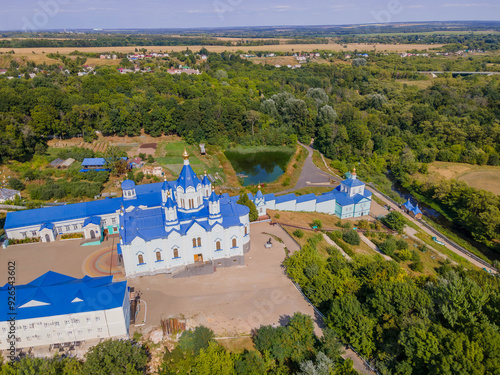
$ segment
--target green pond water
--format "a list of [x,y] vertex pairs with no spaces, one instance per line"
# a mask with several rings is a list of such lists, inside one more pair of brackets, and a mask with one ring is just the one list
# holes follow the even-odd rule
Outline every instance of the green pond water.
[[280,176],[283,174],[290,159],[293,153],[293,148],[288,151],[267,151],[251,152],[226,151],[225,154],[228,159],[231,163],[237,175],[243,179],[243,186],[262,183],[267,183],[275,181]]

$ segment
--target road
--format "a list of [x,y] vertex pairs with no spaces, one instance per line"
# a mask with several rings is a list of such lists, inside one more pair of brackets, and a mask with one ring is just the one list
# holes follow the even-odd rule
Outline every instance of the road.
[[305,161],[300,175],[296,185],[292,188],[284,190],[274,195],[281,195],[289,193],[299,189],[311,186],[330,186],[330,175],[325,172],[319,168],[315,165],[312,159],[314,149],[310,146],[307,146],[299,142],[301,146],[308,150],[308,155]]
[[448,73],[462,75],[476,74],[479,75],[495,75],[500,74],[500,72],[495,72],[481,71],[477,72],[473,71],[417,71],[417,73],[428,74],[441,74]]

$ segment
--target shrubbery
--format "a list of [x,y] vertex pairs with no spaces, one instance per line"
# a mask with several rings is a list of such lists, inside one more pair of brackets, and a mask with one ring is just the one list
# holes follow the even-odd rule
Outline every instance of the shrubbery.
[[360,237],[359,235],[356,231],[352,230],[348,230],[342,234],[342,239],[347,243],[353,245],[359,245],[360,243]]
[[304,232],[300,229],[297,229],[293,231],[293,235],[298,238],[302,238],[304,236]]

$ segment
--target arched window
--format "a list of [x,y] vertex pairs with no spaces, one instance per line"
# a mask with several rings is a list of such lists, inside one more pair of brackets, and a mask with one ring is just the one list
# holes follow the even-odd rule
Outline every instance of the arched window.
[[221,250],[221,245],[220,241],[217,241],[216,244],[216,250]]
[[178,258],[179,257],[178,254],[178,250],[179,249],[175,248],[173,250],[173,256],[174,258]]
[[138,256],[138,262],[139,264],[143,264],[144,263],[143,256],[144,255],[140,254]]
[[198,247],[201,247],[201,239],[199,236],[197,240],[198,243]]
[[162,260],[161,257],[161,253],[162,252],[158,251],[156,253],[156,261],[160,261]]
[[192,242],[193,240],[193,248],[196,248],[196,238],[193,238]]
[[194,208],[194,201],[193,199],[189,199],[189,207],[190,209]]
[[245,235],[249,234],[248,233],[248,228],[246,225],[244,231]]
[[236,238],[233,238],[232,241],[232,246],[233,248],[237,247],[237,242]]

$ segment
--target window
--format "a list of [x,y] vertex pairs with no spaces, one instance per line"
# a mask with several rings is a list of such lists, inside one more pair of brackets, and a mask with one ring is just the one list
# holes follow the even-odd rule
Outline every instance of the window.
[[70,321],[69,320],[65,320],[65,324],[66,326],[70,325]]
[[100,321],[100,317],[96,317],[96,322],[99,321]]
[[47,334],[47,338],[52,338],[52,334]]
[[27,237],[27,232],[21,232],[22,237],[25,238]]
[[102,328],[98,328],[98,330],[97,328],[98,332],[102,332]]
[[86,318],[87,323],[91,323],[91,318]]
[[178,258],[179,257],[178,253],[178,249],[176,248],[174,248],[173,251],[173,256],[174,258]]
[[156,261],[160,261],[162,260],[161,257],[161,253],[160,251],[156,251]]
[[192,242],[193,240],[193,248],[196,248],[196,238],[193,238]]
[[232,246],[233,248],[237,247],[237,242],[236,238],[233,238],[232,241]]
[[103,225],[106,225],[106,219],[103,219],[102,222]]
[[112,224],[116,224],[116,218],[113,217],[111,220],[112,222]]
[[37,235],[37,231],[33,231],[31,232],[33,237],[36,237]]
[[74,224],[73,227],[74,230],[77,230],[78,229],[78,225],[76,224]]
[[71,229],[69,225],[66,225],[65,228],[66,231],[70,231]]
[[60,325],[61,324],[57,321],[54,323],[56,327],[59,327]]
[[[62,233],[63,231],[62,227],[57,227],[57,231],[58,233]],[[82,226],[83,228],[83,223]]]
[[189,199],[189,207],[190,209],[194,208],[194,203],[193,199]]
[[34,329],[34,323],[30,323],[29,326],[30,329]]
[[220,241],[217,241],[216,244],[216,250],[221,250],[221,245]]
[[143,256],[144,255],[140,254],[138,256],[138,262],[139,264],[143,264],[144,262]]
[[88,331],[88,333],[91,333],[92,331],[93,330],[89,328]]
[[244,232],[246,236],[248,233],[248,228],[249,227],[245,226],[245,229]]
[[198,247],[201,247],[201,237],[198,237],[197,241],[198,245]]

